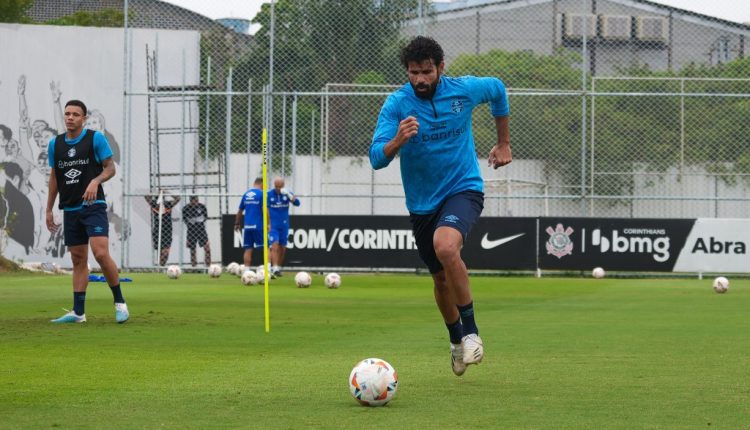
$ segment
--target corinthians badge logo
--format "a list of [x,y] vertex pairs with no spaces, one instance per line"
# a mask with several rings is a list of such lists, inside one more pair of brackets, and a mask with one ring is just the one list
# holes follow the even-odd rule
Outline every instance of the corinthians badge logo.
[[552,227],[547,227],[545,231],[550,235],[546,245],[547,252],[557,257],[558,259],[566,255],[572,254],[573,246],[570,236],[574,230],[570,227],[564,228],[562,224],[558,223],[553,231]]

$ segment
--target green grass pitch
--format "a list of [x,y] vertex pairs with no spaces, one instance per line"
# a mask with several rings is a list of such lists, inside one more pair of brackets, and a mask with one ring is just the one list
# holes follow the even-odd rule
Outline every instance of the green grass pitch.
[[[471,277],[477,316],[486,351],[485,361],[459,378],[451,373],[446,330],[433,301],[429,276],[344,274],[341,289],[327,290],[319,274],[314,275],[311,289],[297,289],[291,272],[271,283],[271,332],[265,334],[262,286],[243,287],[237,277],[224,274],[217,280],[202,274],[186,274],[174,282],[162,274],[132,274],[133,283],[123,284],[132,319],[122,326],[115,323],[110,294],[104,283],[91,283],[87,300],[86,325],[53,325],[48,320],[60,316],[72,301],[70,277],[15,274],[0,274],[0,428],[214,428],[307,429],[358,428],[431,429],[445,428],[594,429],[748,428],[750,411],[750,280],[733,280],[727,295],[713,293],[708,279],[611,279]],[[386,359],[399,371],[399,389],[393,401],[384,408],[360,407],[349,394],[346,380],[354,363],[368,356]]]

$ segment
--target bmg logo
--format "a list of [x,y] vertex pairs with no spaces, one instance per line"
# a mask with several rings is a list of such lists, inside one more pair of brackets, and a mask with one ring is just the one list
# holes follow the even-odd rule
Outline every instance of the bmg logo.
[[602,253],[610,252],[617,253],[651,253],[655,261],[660,262],[664,262],[668,260],[670,256],[670,239],[666,236],[655,237],[643,236],[629,236],[621,235],[618,230],[613,230],[610,238],[603,236],[600,229],[596,229],[592,231],[591,242],[593,246],[598,246]]

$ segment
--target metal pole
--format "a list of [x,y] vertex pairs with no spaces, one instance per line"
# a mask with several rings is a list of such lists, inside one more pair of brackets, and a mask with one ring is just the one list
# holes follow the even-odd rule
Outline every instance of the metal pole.
[[123,144],[127,149],[123,151],[123,158],[121,162],[127,161],[126,165],[128,172],[123,178],[122,200],[123,204],[121,208],[122,213],[123,233],[120,244],[121,253],[120,260],[120,267],[122,268],[126,265],[127,245],[127,241],[125,237],[126,227],[128,223],[129,207],[129,198],[125,196],[130,192],[130,179],[129,171],[131,150],[130,150],[128,126],[130,118],[129,111],[129,92],[130,88],[129,83],[129,67],[132,67],[132,62],[129,61],[131,45],[129,45],[130,39],[128,15],[129,0],[124,0],[123,11],[124,11],[123,32],[123,119],[122,127],[123,139]]
[[[225,156],[226,164],[225,168],[227,181],[226,191],[228,195],[231,188],[229,181],[231,177],[230,171],[231,159],[230,161],[231,151],[231,122],[232,100],[232,96],[228,94],[226,101],[225,139]],[[226,86],[228,92],[232,93],[232,78],[233,70],[230,66]]]
[[296,190],[296,181],[297,173],[296,175],[297,159],[297,118],[298,98],[296,94],[293,96],[292,107],[292,151],[291,166],[290,166],[292,178],[292,190]]
[[[206,94],[206,113],[205,111],[206,118],[205,127],[204,150],[204,170],[208,173],[208,160],[209,156],[210,136],[210,94]],[[209,55],[207,58],[207,84],[210,89],[211,83],[211,58]],[[204,183],[207,185],[208,183],[208,175],[206,175]]]
[[250,166],[252,134],[252,94],[251,96],[252,88],[252,77],[248,81],[248,100],[247,127],[247,132],[246,153],[247,155],[246,176],[245,184],[250,184]]
[[[180,183],[180,195],[184,194],[185,190],[185,169],[186,165],[185,142],[185,123],[186,111],[185,113],[186,103],[185,95],[186,87],[186,56],[184,48],[182,51],[182,84],[181,89],[182,93],[181,98],[181,116],[180,139],[181,150],[180,153],[181,158]],[[184,223],[181,223],[179,237],[179,243],[181,244],[179,247],[178,258],[179,264],[182,264],[184,255],[184,247],[181,245],[185,243],[184,238]],[[195,179],[193,176],[193,182]],[[185,200],[183,195],[183,201]]]
[[[587,20],[584,13],[583,25],[582,46],[581,88],[583,93],[581,97],[581,119],[582,123],[581,130],[581,177],[580,182],[581,186],[581,215],[585,217],[585,202],[586,192],[585,188],[586,164],[585,154],[586,148],[586,114],[587,106],[585,90],[586,92],[586,77],[587,55]],[[584,12],[586,9],[586,0],[581,0],[582,5]]]
[[[594,174],[595,152],[595,97],[592,95],[591,106],[591,130],[590,143],[591,141],[590,150],[590,192],[593,197],[594,194],[594,189],[595,181]],[[593,217],[594,213],[594,201],[592,197],[589,206],[589,216]],[[592,77],[591,89],[592,93],[595,93],[595,88],[596,78]]]
[[281,142],[281,150],[280,154],[281,160],[281,168],[280,174],[285,177],[287,173],[286,171],[285,154],[286,148],[285,149],[286,138],[286,110],[287,98],[285,94],[282,98],[282,126],[281,133],[282,131]]

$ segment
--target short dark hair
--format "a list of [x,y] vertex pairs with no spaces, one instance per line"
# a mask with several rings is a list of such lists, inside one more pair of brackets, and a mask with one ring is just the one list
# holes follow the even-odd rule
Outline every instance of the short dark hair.
[[254,181],[254,183],[261,183],[263,182],[263,178],[261,177],[256,177]]
[[198,200],[198,196],[196,195],[191,195],[190,198],[191,202],[193,200]]
[[1,132],[4,139],[10,141],[12,138],[12,132],[10,128],[3,124],[0,124],[0,132]]
[[82,101],[74,99],[75,100],[69,100],[65,105],[65,107],[72,106],[76,106],[81,108],[84,116],[87,116],[88,111],[86,106]]
[[17,163],[11,162],[0,163],[0,170],[4,170],[7,177],[12,178],[18,178],[23,179],[23,171],[21,167]]
[[403,66],[407,69],[410,62],[415,62],[420,63],[426,60],[432,60],[436,66],[443,62],[444,58],[444,53],[442,48],[439,43],[430,37],[420,36],[416,36],[405,46],[401,49],[400,59]]

